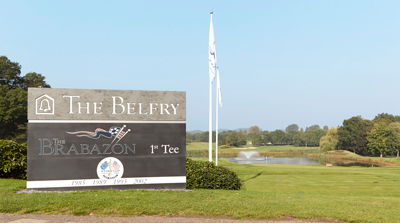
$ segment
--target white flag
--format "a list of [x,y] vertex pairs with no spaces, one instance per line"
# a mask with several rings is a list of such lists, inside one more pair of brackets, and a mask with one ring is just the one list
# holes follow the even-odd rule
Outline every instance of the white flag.
[[219,74],[219,70],[217,67],[217,87],[219,98],[219,103],[220,107],[222,107],[222,103],[221,90],[220,83]]
[[212,19],[212,13],[211,15],[210,27],[209,38],[209,74],[210,82],[212,82],[215,77],[215,71],[217,59],[216,54],[215,42],[213,26]]

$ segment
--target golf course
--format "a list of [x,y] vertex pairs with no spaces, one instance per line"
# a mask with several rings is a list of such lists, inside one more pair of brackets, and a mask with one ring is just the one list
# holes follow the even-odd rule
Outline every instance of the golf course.
[[[219,218],[246,219],[275,219],[287,216],[302,219],[327,219],[345,222],[400,222],[400,215],[398,211],[400,207],[400,166],[388,167],[345,167],[335,166],[331,169],[321,165],[248,164],[244,165],[226,161],[221,159],[218,165],[227,167],[235,171],[241,180],[243,187],[239,190],[212,190],[198,189],[183,191],[119,190],[94,190],[63,193],[15,193],[26,187],[26,180],[0,179],[0,212],[7,213],[24,214],[28,213],[35,214],[108,216],[133,216],[146,215],[169,216],[197,216]],[[195,149],[205,149],[202,145],[195,143],[187,146],[188,151]],[[279,150],[275,147],[262,148],[262,150]],[[206,157],[193,159],[207,161]],[[290,152],[301,148],[291,147]]]

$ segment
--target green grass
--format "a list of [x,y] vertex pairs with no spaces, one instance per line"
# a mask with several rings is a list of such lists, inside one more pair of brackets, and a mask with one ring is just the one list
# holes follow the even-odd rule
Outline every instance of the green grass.
[[400,163],[400,157],[381,157],[383,158],[379,157],[368,157],[369,159],[382,161],[389,162]]
[[175,191],[114,190],[88,191],[69,193],[52,193],[14,194],[25,186],[26,181],[20,180],[0,179],[0,212],[13,213],[88,215],[92,213],[96,216],[130,216],[134,215],[193,216],[225,217],[241,219],[268,219],[286,216],[293,216],[299,218],[331,218],[342,221],[351,222],[400,222],[400,167],[381,167],[377,168],[355,167],[336,167],[329,169],[319,165],[300,166],[271,164],[267,165],[241,165],[226,161],[220,159],[219,164],[233,169],[237,172],[244,185],[240,191],[212,190],[197,190],[193,192]]

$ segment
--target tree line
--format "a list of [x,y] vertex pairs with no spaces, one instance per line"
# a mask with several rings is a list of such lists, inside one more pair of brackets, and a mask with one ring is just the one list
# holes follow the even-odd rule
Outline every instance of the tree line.
[[19,63],[10,61],[6,56],[0,56],[0,104],[1,102],[0,111],[0,139],[8,139],[23,143],[27,141],[27,93],[28,87],[50,88],[50,85],[44,81],[45,77],[39,73],[34,72],[30,72],[21,77],[21,66]]
[[343,125],[337,128],[331,128],[324,137],[321,138],[321,149],[326,151],[333,150],[345,150],[350,151],[356,154],[372,156],[379,155],[380,157],[384,156],[397,154],[399,158],[400,146],[400,117],[385,113],[380,113],[372,120],[364,119],[360,116],[355,116],[343,121]]
[[[310,146],[319,146],[321,137],[325,136],[329,126],[324,126],[323,130],[317,125],[310,126],[305,129],[301,128],[296,124],[293,124],[286,127],[285,131],[281,130],[269,131],[263,131],[257,126],[251,126],[248,130],[230,131],[224,131],[218,134],[218,140],[220,145],[235,146],[246,145],[249,141],[253,146],[270,145],[279,145]],[[188,141],[209,142],[209,131],[205,132],[187,132],[186,136]],[[213,131],[213,142],[215,142],[217,132]]]
[[[327,125],[321,129],[317,124],[304,129],[295,124],[288,125],[285,130],[266,131],[260,130],[259,126],[252,126],[248,130],[244,129],[237,131],[224,131],[218,134],[219,145],[235,146],[246,145],[249,141],[253,146],[268,145],[281,145],[308,146],[320,146],[322,150],[347,150],[360,155],[399,155],[400,151],[400,117],[385,113],[377,115],[373,120],[364,119],[360,116],[355,116],[343,121],[343,125],[339,127],[329,129]],[[27,122],[27,93],[28,87],[50,88],[50,85],[46,83],[45,78],[42,74],[34,72],[30,72],[21,77],[21,65],[17,62],[13,62],[5,56],[0,56],[0,139],[10,139],[21,143],[26,142]],[[187,132],[186,137],[188,142],[193,141],[208,142],[208,132]],[[215,142],[217,133],[213,132],[213,142]]]

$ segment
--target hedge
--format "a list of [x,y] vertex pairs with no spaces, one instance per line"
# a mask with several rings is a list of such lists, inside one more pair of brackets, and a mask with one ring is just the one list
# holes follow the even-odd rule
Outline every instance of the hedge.
[[27,143],[19,144],[13,141],[9,140],[0,140],[0,178],[5,178],[26,179],[27,171]]
[[188,158],[186,160],[186,187],[189,189],[220,189],[235,190],[239,190],[242,185],[239,178],[235,172],[225,167],[215,166],[213,162],[195,161]]

